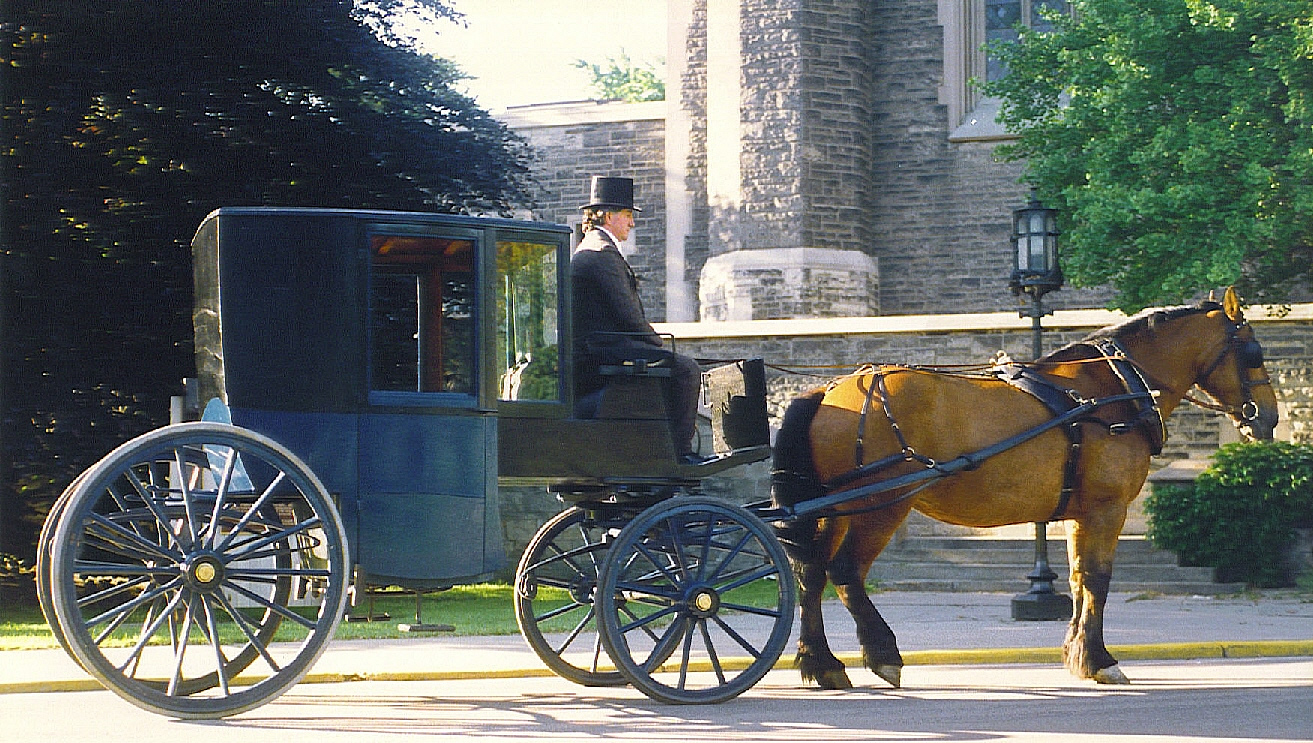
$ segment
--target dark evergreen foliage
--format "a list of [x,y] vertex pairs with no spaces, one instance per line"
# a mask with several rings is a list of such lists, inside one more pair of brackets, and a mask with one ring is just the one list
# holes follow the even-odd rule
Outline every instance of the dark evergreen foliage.
[[3,195],[0,228],[3,292],[4,458],[12,465],[0,494],[0,550],[31,556],[34,533],[47,507],[74,475],[130,436],[167,422],[167,399],[192,372],[190,238],[205,214],[222,205],[296,205],[503,213],[527,199],[528,156],[524,142],[451,87],[463,77],[452,63],[414,53],[405,39],[389,35],[385,18],[400,9],[453,18],[445,0],[378,0],[358,7],[348,0],[216,0],[194,4],[167,0],[5,0],[0,26],[3,37]]

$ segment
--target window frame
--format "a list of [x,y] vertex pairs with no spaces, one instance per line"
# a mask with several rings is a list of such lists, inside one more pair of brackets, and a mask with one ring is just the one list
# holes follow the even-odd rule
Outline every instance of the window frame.
[[[949,142],[982,142],[1014,140],[1018,137],[997,121],[1001,103],[999,99],[982,95],[970,81],[985,79],[987,74],[987,57],[983,48],[986,42],[986,0],[938,0],[938,20],[943,30],[944,74],[938,101],[947,107]],[[1021,18],[1029,25],[1033,5],[1044,0],[1021,0]]]
[[[480,407],[480,399],[487,383],[482,371],[484,350],[481,345],[484,309],[481,289],[485,248],[482,231],[433,225],[396,223],[377,223],[366,225],[362,259],[366,262],[366,381],[368,402],[372,405],[476,410]],[[469,344],[469,372],[471,389],[467,391],[421,390],[388,390],[375,388],[374,369],[375,342],[373,321],[375,276],[379,274],[409,274],[405,271],[378,264],[375,260],[373,243],[376,238],[388,236],[468,241],[472,248],[469,269],[469,305],[471,310]],[[417,354],[422,352],[421,338],[416,347]],[[417,362],[422,366],[425,362],[417,356]]]
[[[489,261],[493,267],[490,272],[493,282],[500,278],[496,265],[498,246],[504,243],[534,243],[553,247],[556,252],[556,315],[557,377],[558,383],[557,400],[500,399],[500,362],[491,364],[494,369],[492,396],[495,400],[499,416],[511,418],[567,418],[573,407],[573,363],[572,310],[569,269],[573,246],[569,234],[553,231],[538,231],[531,228],[497,228],[489,236]],[[497,356],[496,297],[489,297],[489,353]]]

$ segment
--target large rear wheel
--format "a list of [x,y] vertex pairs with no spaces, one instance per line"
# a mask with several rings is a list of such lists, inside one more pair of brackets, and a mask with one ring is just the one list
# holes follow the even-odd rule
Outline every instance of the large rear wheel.
[[347,545],[339,515],[320,481],[293,454],[268,438],[227,424],[197,422],[174,425],[145,434],[116,449],[85,473],[71,490],[59,514],[49,553],[49,598],[66,644],[84,668],[114,692],[144,709],[179,718],[218,718],[255,708],[291,688],[320,656],[343,614],[346,597]]
[[599,579],[596,601],[604,648],[630,683],[651,698],[668,703],[715,703],[729,700],[750,688],[775,665],[790,636],[796,603],[794,581],[786,555],[767,524],[743,508],[702,496],[673,498],[648,508],[631,521],[612,542]]

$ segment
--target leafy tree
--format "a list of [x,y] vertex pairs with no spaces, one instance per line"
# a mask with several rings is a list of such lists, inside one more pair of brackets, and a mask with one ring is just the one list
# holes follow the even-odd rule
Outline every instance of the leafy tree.
[[623,50],[619,58],[607,57],[605,65],[593,64],[581,59],[576,61],[575,67],[586,70],[591,76],[591,87],[600,99],[630,102],[661,101],[665,99],[665,85],[663,77],[652,63],[646,63],[638,67]]
[[1064,269],[1077,285],[1114,285],[1119,308],[1133,310],[1152,304],[1186,300],[1205,288],[1235,283],[1250,300],[1283,301],[1294,287],[1306,286],[1313,263],[1313,15],[1306,0],[1075,0],[1073,16],[1056,18],[1054,33],[1022,31],[1020,41],[992,48],[1010,69],[1002,80],[982,86],[985,93],[1002,99],[1001,121],[1021,138],[998,151],[1004,158],[1026,161],[1025,180],[1037,186],[1044,201],[1063,209],[1067,219]]
[[181,377],[192,375],[190,238],[205,214],[220,206],[263,204],[407,209],[455,212],[504,212],[527,199],[528,156],[524,142],[451,86],[463,77],[453,64],[414,52],[414,42],[396,34],[387,19],[399,11],[454,17],[444,0],[216,0],[194,4],[169,0],[6,0],[0,33],[3,37],[3,177],[0,279],[4,280],[4,457],[15,464],[0,496],[1,550],[31,553],[31,536],[48,503],[75,474],[122,440],[167,421],[167,396],[178,391]]

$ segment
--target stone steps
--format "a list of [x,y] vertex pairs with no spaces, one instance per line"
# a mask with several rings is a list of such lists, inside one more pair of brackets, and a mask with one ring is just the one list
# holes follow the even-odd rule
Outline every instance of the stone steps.
[[[906,537],[891,545],[874,563],[867,578],[885,590],[964,592],[1025,592],[1031,586],[1025,576],[1031,572],[1035,563],[1033,539],[938,536]],[[1213,568],[1180,567],[1174,553],[1157,549],[1143,536],[1124,536],[1119,541],[1111,588],[1113,592],[1212,595],[1239,592],[1245,588],[1243,583],[1215,583]],[[1051,568],[1059,576],[1053,585],[1059,593],[1069,593],[1065,539],[1048,539],[1048,556]]]

